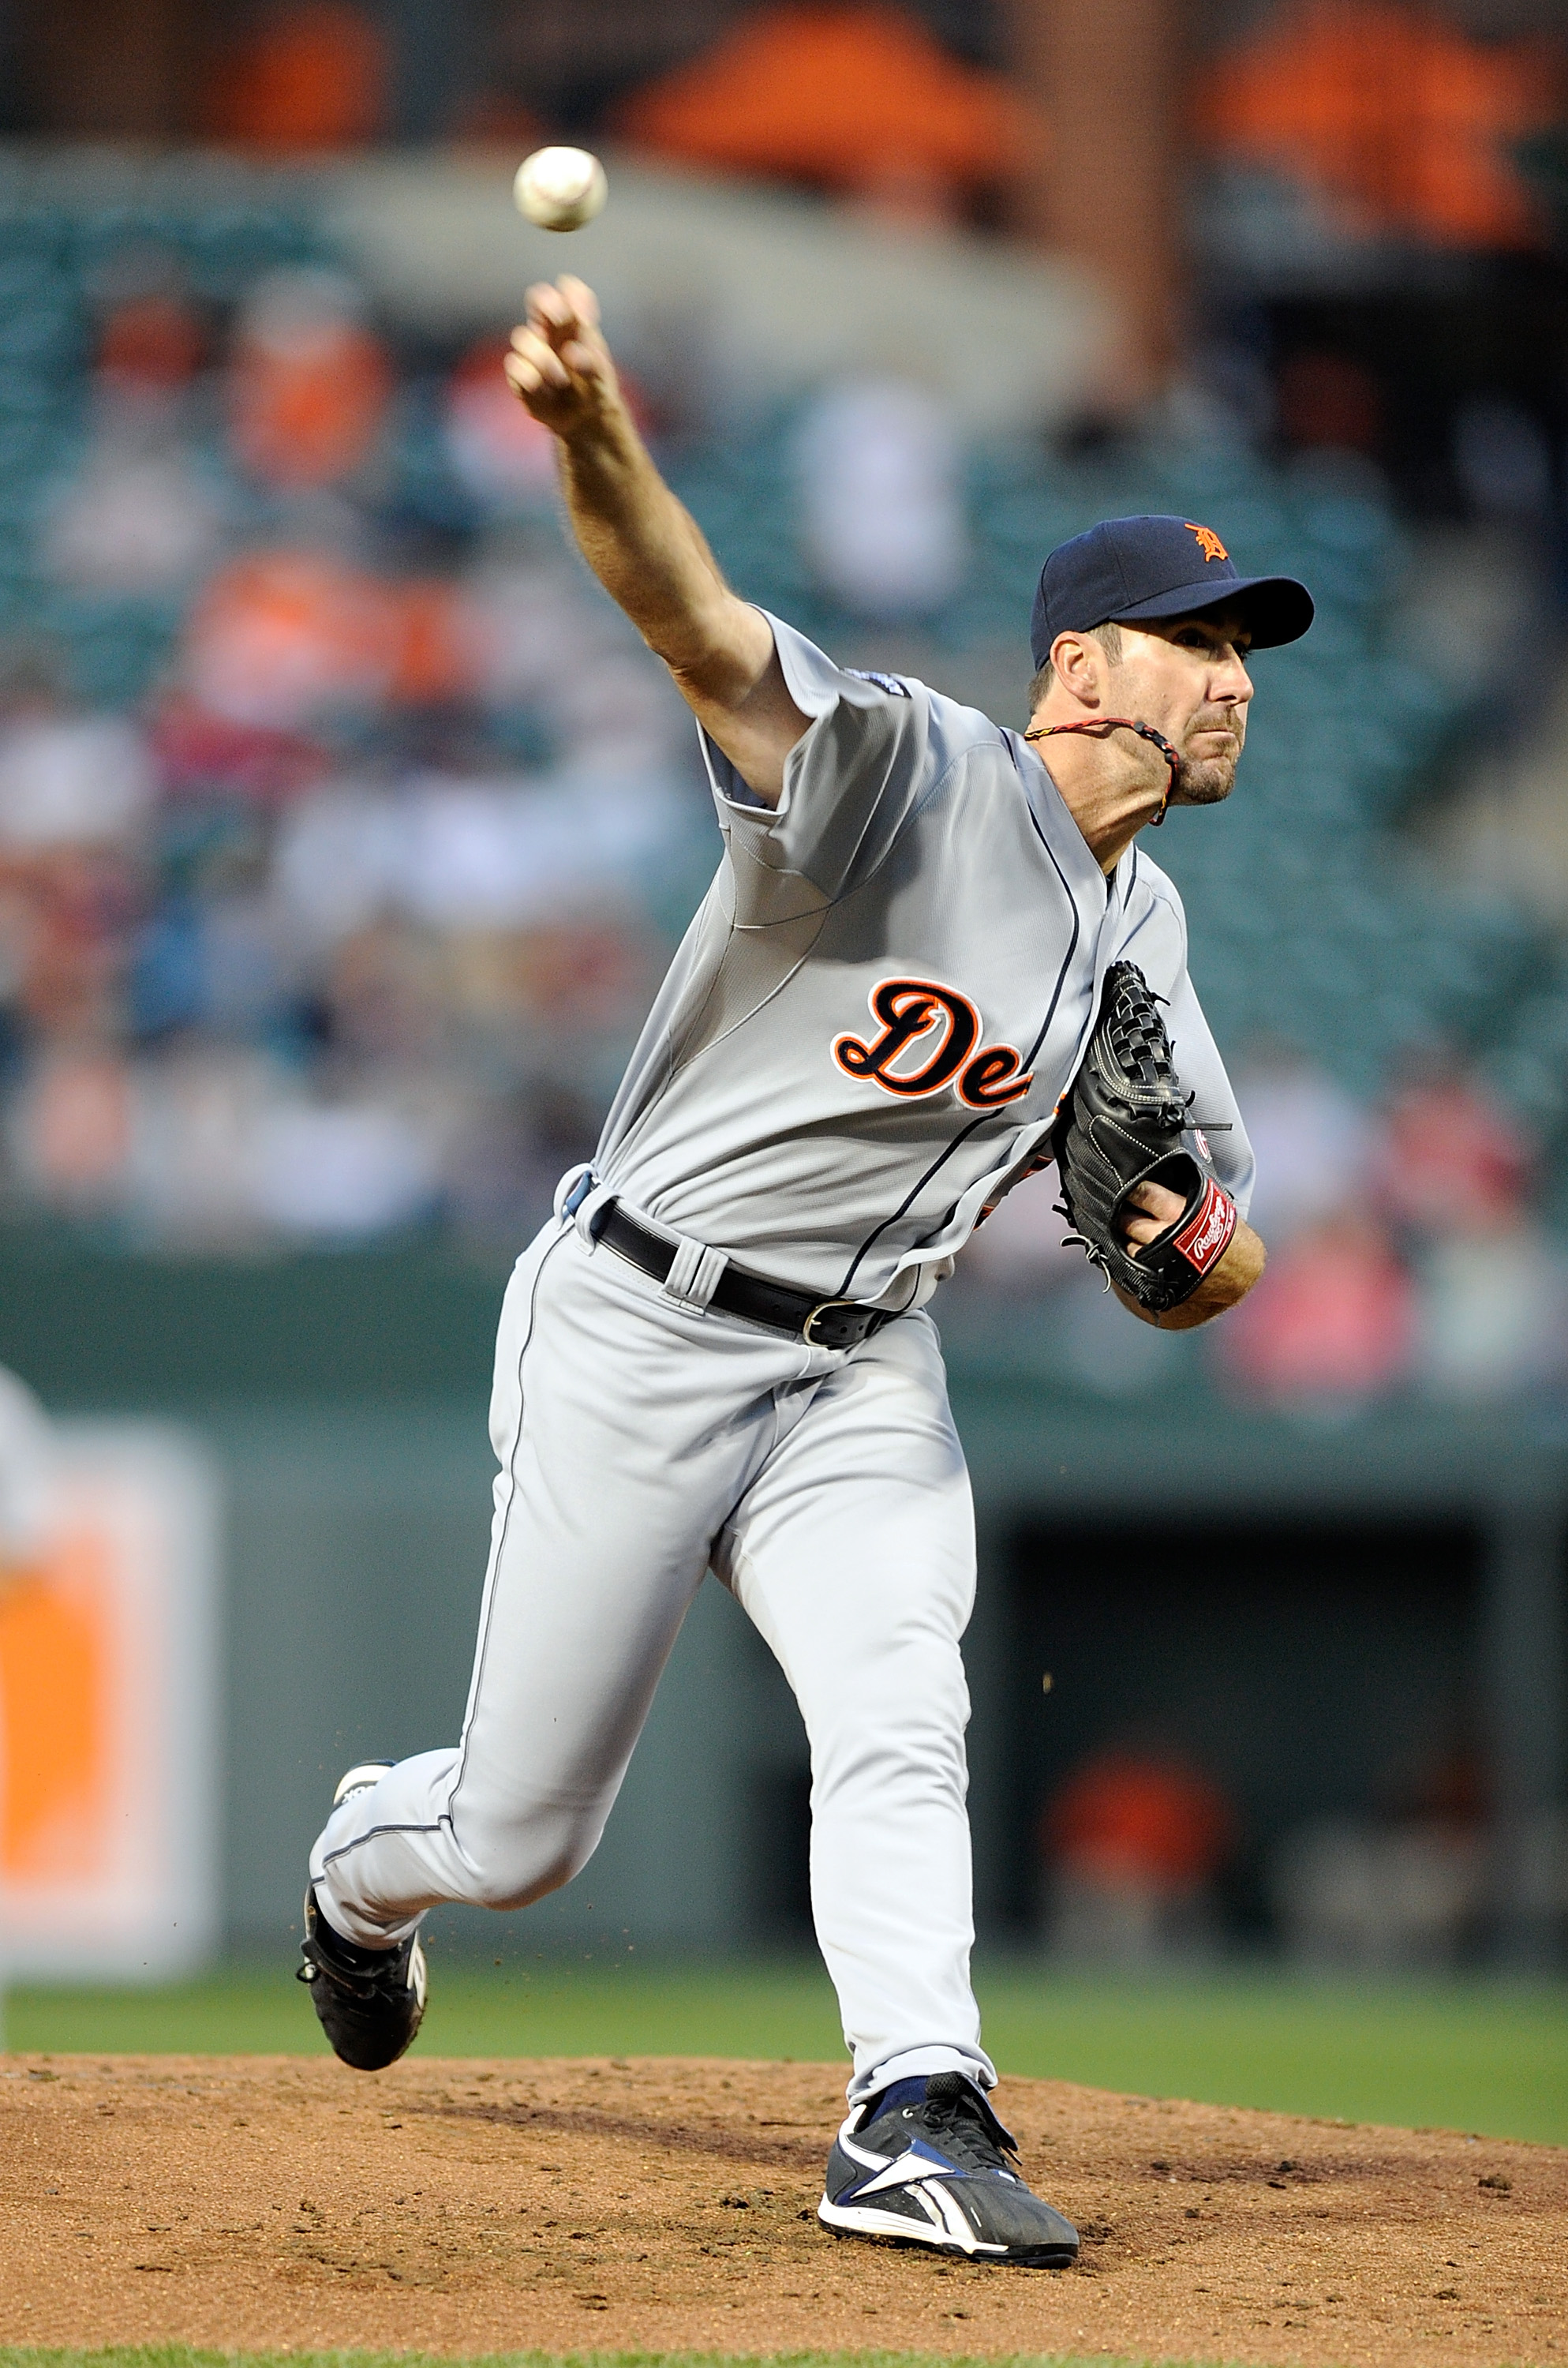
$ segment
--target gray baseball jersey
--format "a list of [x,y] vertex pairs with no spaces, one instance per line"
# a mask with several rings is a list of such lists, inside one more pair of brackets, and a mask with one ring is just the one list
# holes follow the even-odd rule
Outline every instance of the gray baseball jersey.
[[825,1294],[913,1306],[930,1295],[983,1212],[1034,1160],[1083,1056],[1108,965],[1127,957],[1165,999],[1178,1071],[1198,1116],[1229,1125],[1209,1138],[1216,1170],[1245,1214],[1254,1164],[1224,1069],[1187,973],[1186,922],[1178,893],[1141,846],[1130,848],[1107,880],[1042,762],[1018,734],[917,682],[843,670],[790,626],[769,618],[790,693],[812,723],[790,757],[778,809],[761,806],[717,747],[703,742],[726,851],[647,1020],[608,1120],[595,1163],[598,1177],[654,1218],[756,1269]]

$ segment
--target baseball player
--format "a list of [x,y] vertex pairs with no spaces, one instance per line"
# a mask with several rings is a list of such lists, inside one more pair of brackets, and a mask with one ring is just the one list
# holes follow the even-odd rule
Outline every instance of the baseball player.
[[755,1620],[793,1687],[811,1740],[814,1926],[838,1996],[854,2072],[818,2214],[829,2228],[989,2260],[1061,2266],[1077,2252],[1072,2224],[1026,2186],[997,2114],[968,1969],[972,1933],[960,1642],[976,1583],[971,1500],[927,1303],[986,1209],[1054,1156],[1070,1221],[1133,1315],[1166,1326],[1207,1322],[1252,1287],[1264,1250],[1244,1222],[1253,1163],[1226,1076],[1188,977],[1181,900],[1136,841],[1169,805],[1215,803],[1231,791],[1252,692],[1245,654],[1304,632],[1312,603],[1293,581],[1241,577],[1210,528],[1167,517],[1110,520],[1050,554],[1034,604],[1032,725],[1021,736],[915,681],[848,670],[729,589],[692,519],[661,482],[622,403],[591,291],[567,277],[533,290],[506,366],[514,392],[556,438],[569,519],[589,564],[668,667],[697,717],[724,846],[720,867],[651,1012],[591,1163],[562,1178],[554,1216],[517,1261],[500,1319],[490,1428],[500,1470],[473,1679],[458,1745],[347,1771],[311,1858],[302,1973],[336,2053],[375,2069],[408,2046],[425,2005],[419,1918],[438,1901],[518,1908],[569,1881],[595,1850],[686,1609],[710,1567]]

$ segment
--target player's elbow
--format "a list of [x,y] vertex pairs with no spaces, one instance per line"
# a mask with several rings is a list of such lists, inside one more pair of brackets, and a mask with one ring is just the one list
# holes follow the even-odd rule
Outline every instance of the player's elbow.
[[748,700],[774,659],[772,632],[761,613],[717,581],[671,606],[665,615],[643,622],[644,638],[669,668],[683,696],[692,707],[739,707]]

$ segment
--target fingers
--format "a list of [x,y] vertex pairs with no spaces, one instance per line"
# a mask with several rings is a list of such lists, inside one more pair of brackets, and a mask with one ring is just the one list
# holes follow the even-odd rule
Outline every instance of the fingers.
[[1121,1227],[1122,1236],[1131,1246],[1146,1247],[1153,1243],[1179,1218],[1186,1204],[1181,1195],[1148,1179],[1133,1188],[1127,1197],[1125,1210],[1137,1210],[1142,1213],[1124,1216]]
[[521,329],[514,333],[511,350],[504,357],[503,370],[511,390],[546,424],[556,427],[567,415],[585,409],[587,387],[606,379],[601,357],[580,344],[571,344],[558,353],[532,330]]
[[1145,1180],[1133,1188],[1128,1196],[1128,1205],[1143,1211],[1162,1226],[1174,1222],[1179,1217],[1186,1203],[1182,1195],[1152,1180]]
[[560,348],[560,358],[572,376],[582,380],[592,381],[602,380],[606,375],[605,358],[601,349],[578,339],[571,342]]
[[525,403],[540,394],[548,397],[568,392],[574,382],[608,381],[610,359],[597,330],[598,301],[584,282],[567,275],[557,284],[538,282],[527,290],[527,320],[513,331],[504,370],[509,383]]
[[592,328],[598,326],[601,315],[597,295],[583,280],[571,274],[563,274],[558,283],[561,292],[573,308],[579,321]]
[[590,335],[597,330],[600,317],[597,299],[585,283],[571,275],[563,275],[558,282],[536,282],[526,291],[528,323],[557,345],[585,330]]
[[503,365],[505,377],[513,393],[526,403],[540,395],[542,384],[539,371],[517,356],[508,354]]
[[512,333],[511,348],[505,360],[506,376],[519,393],[535,393],[542,389],[565,390],[571,382],[570,365],[543,335],[531,326],[520,326]]
[[536,282],[528,289],[526,296],[527,315],[529,323],[546,333],[570,328],[575,318],[574,311],[559,289],[552,282]]

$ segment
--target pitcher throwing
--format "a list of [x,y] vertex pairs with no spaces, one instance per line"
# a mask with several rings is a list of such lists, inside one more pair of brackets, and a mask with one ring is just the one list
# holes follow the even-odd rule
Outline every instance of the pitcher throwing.
[[1133,1317],[1182,1327],[1218,1316],[1256,1281],[1264,1249],[1244,1221],[1253,1165],[1228,1081],[1188,978],[1181,900],[1136,841],[1166,810],[1229,795],[1253,695],[1246,654],[1305,632],[1312,603],[1290,579],[1241,577],[1209,525],[1158,516],[1109,520],[1049,555],[1034,605],[1032,728],[1021,736],[915,681],[848,670],[729,589],[694,522],[660,480],[622,402],[590,290],[571,278],[533,290],[506,367],[517,397],[556,437],[569,518],[587,562],[668,668],[697,718],[724,846],[721,864],[644,1027],[592,1164],[562,1178],[555,1215],[517,1261],[500,1321],[490,1428],[500,1469],[474,1674],[458,1745],[347,1771],[311,1860],[302,1974],[337,2054],[366,2069],[393,2061],[416,2032],[426,1992],[418,1922],[439,1901],[520,1908],[573,1878],[597,1846],[684,1614],[710,1567],[758,1625],[795,1691],[811,1741],[812,1912],[853,2058],[848,2116],[831,2152],[820,2216],[829,2228],[1001,2261],[1059,2267],[1076,2256],[1073,2225],[1026,2185],[997,2113],[968,1968],[972,1934],[960,1645],[976,1579],[971,1495],[927,1303],[985,1211],[1054,1156],[1073,1222]]

